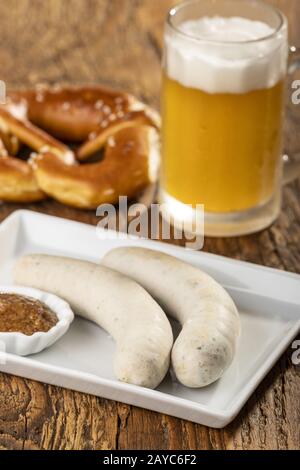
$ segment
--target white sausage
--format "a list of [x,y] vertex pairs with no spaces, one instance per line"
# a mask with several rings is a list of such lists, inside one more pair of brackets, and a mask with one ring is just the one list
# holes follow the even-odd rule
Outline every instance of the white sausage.
[[178,380],[183,384],[189,387],[203,387],[217,380],[224,372],[232,362],[235,352],[240,330],[240,324],[239,315],[234,303],[228,293],[215,281],[208,275],[193,266],[161,252],[134,247],[125,247],[112,250],[102,259],[102,264],[127,275],[140,284],[157,300],[165,311],[181,323],[183,329],[175,342],[172,353],[172,365]]
[[[28,255],[21,258],[17,263],[15,269],[15,282],[21,285],[38,288],[53,293],[66,300],[74,309],[81,316],[96,323],[107,331],[115,340],[117,344],[117,349],[114,360],[114,370],[118,380],[154,389],[163,379],[168,370],[173,339],[171,327],[167,318],[159,306],[143,288],[125,276],[107,268],[93,263],[67,258],[42,255]],[[90,359],[97,361],[102,359],[96,357]]]

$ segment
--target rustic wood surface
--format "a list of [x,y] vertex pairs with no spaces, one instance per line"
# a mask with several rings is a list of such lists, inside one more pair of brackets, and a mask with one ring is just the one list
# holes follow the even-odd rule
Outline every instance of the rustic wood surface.
[[[291,364],[291,348],[267,376],[234,422],[222,430],[215,430],[171,417],[110,401],[7,375],[0,373],[0,448],[7,449],[300,449],[300,369]],[[159,107],[160,67],[163,21],[168,8],[175,3],[171,0],[45,0],[0,0],[0,48],[1,78],[10,86],[27,85],[43,82],[99,82],[127,89],[153,105]],[[283,208],[280,220],[271,228],[253,236],[228,239],[207,239],[205,245],[206,251],[300,273],[300,185],[299,180],[285,187]],[[52,202],[28,206],[34,210],[94,224],[96,220],[94,213],[73,210]],[[290,17],[291,37],[300,47],[300,0],[278,0],[269,2],[280,7]],[[290,109],[287,130],[287,151],[300,151],[299,123],[300,107]],[[0,206],[0,221],[20,206],[4,204]]]

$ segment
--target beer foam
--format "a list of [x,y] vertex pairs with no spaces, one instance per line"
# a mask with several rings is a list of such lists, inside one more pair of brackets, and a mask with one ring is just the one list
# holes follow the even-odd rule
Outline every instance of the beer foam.
[[[238,17],[225,18],[214,16],[216,17],[204,17],[197,20],[183,22],[178,29],[183,34],[179,34],[169,27],[166,33],[166,49],[165,64],[168,76],[187,87],[194,88],[210,93],[244,93],[254,90],[273,87],[286,74],[288,52],[287,41],[287,29],[286,24],[280,32],[271,36],[276,31],[265,23]],[[253,42],[259,39],[264,39],[258,42]]]

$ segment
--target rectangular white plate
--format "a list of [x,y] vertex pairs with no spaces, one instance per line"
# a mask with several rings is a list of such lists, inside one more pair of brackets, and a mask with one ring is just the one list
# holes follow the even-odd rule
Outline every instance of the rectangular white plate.
[[172,380],[170,373],[156,391],[118,382],[112,373],[112,361],[114,350],[113,340],[100,328],[89,322],[77,317],[67,334],[49,349],[39,354],[24,358],[13,355],[6,355],[6,362],[0,365],[1,371],[72,389],[164,413],[213,427],[223,427],[235,417],[260,382],[300,330],[300,276],[208,254],[195,252],[154,241],[131,239],[125,236],[118,238],[114,232],[102,232],[101,239],[97,235],[95,227],[28,211],[19,211],[14,213],[0,225],[0,285],[12,284],[12,268],[15,260],[22,254],[36,252],[70,256],[97,262],[109,250],[120,245],[135,245],[148,247],[169,253],[205,270],[226,287],[235,301],[241,314],[242,334],[238,352],[232,365],[220,381],[204,389],[188,389]]

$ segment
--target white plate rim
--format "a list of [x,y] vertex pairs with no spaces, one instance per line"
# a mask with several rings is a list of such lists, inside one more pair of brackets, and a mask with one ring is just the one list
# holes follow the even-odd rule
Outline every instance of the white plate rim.
[[[114,381],[74,369],[70,369],[47,364],[47,369],[51,370],[55,373],[74,376],[82,379],[84,376],[96,384],[114,388],[120,391],[131,391],[139,395],[141,394],[141,389],[144,397],[153,398],[157,396],[162,403],[178,405],[181,404],[190,410],[218,420],[218,424],[213,427],[224,427],[236,417],[249,398],[266,375],[288,347],[293,339],[300,332],[300,316],[299,319],[280,342],[276,345],[276,349],[269,356],[253,375],[247,386],[247,393],[245,393],[232,405],[227,410],[223,410],[210,406],[205,405],[180,397],[173,396],[157,390],[151,390],[124,383]],[[32,211],[25,209],[20,209],[10,214],[0,225],[0,232],[5,229],[11,222],[21,220],[25,217],[31,217],[51,219],[55,219],[61,223],[78,224],[86,229],[93,230],[95,226],[80,222],[42,213]],[[214,254],[194,251],[193,255],[208,258],[221,259],[227,263],[235,265],[236,263],[246,266],[255,270],[263,270],[279,276],[291,277],[300,281],[300,275],[240,260],[237,260]],[[31,366],[35,368],[43,368],[43,364],[30,358],[24,358],[11,354],[7,354],[8,361],[12,364]],[[251,289],[234,286],[234,289],[244,292],[251,292],[255,295],[262,295],[256,293]],[[171,245],[172,250],[182,254],[187,249],[177,246]],[[166,244],[162,242],[149,240],[150,243],[158,249]],[[127,237],[127,239],[142,241],[137,237]],[[106,231],[109,233],[113,234],[113,231]]]

